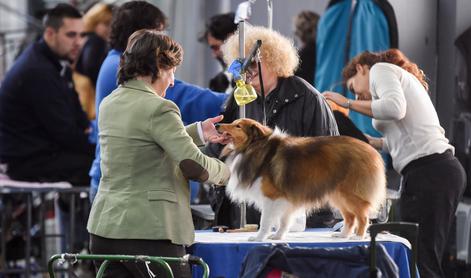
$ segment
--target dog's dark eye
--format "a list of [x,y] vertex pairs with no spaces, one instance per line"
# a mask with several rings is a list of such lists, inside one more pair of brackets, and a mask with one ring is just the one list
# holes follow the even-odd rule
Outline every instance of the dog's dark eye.
[[238,128],[242,128],[241,127],[239,124],[235,126]]

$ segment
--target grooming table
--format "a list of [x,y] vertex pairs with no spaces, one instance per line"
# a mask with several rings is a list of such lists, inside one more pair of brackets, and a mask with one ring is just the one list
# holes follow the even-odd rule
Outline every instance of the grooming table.
[[[242,262],[249,249],[258,245],[286,244],[292,247],[330,247],[335,248],[356,246],[369,244],[370,238],[368,237],[360,241],[331,237],[332,231],[329,229],[309,229],[304,232],[288,233],[286,237],[283,241],[276,240],[268,240],[265,242],[248,242],[247,238],[256,234],[250,232],[236,233],[222,233],[207,231],[197,231],[196,235],[195,242],[191,247],[191,253],[202,258],[210,266],[210,277],[222,277],[229,278],[238,276]],[[409,270],[410,245],[408,241],[401,237],[390,234],[379,234],[377,237],[377,242],[383,244],[387,251],[398,267],[401,278],[410,277]],[[194,277],[201,277],[200,270],[194,269]]]

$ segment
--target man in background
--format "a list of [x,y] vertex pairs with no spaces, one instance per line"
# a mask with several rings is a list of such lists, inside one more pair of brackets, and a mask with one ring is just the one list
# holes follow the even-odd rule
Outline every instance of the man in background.
[[11,69],[6,75],[0,88],[0,161],[7,164],[7,173],[12,179],[30,181],[41,181],[46,182],[67,181],[75,185],[85,185],[90,183],[87,173],[93,157],[93,145],[88,142],[89,123],[86,116],[81,107],[73,85],[70,64],[77,59],[81,47],[83,27],[82,17],[79,11],[67,4],[59,4],[46,14],[43,22],[44,31],[41,39],[28,47],[18,58]]
[[206,24],[206,28],[203,34],[199,39],[200,42],[206,42],[211,49],[213,57],[219,62],[223,69],[223,70],[210,80],[209,85],[209,89],[219,92],[231,93],[233,88],[232,81],[232,77],[226,70],[227,66],[224,61],[222,52],[220,48],[226,39],[237,30],[237,26],[234,22],[235,14],[233,13],[217,14],[210,18]]
[[[3,81],[0,91],[0,161],[7,164],[7,175],[14,180],[41,182],[53,182],[66,181],[75,186],[87,186],[90,181],[88,173],[93,157],[94,146],[87,140],[90,130],[88,118],[81,107],[72,79],[72,72],[70,65],[77,59],[82,45],[83,25],[81,13],[70,4],[59,4],[46,13],[43,22],[44,31],[41,38],[33,43],[22,52]],[[70,235],[69,205],[72,195],[64,194],[59,197],[59,212],[61,232],[64,236],[63,241],[63,251],[75,252],[83,249],[88,241],[85,227],[88,211],[80,202],[75,207],[75,235],[73,246],[68,246]]]

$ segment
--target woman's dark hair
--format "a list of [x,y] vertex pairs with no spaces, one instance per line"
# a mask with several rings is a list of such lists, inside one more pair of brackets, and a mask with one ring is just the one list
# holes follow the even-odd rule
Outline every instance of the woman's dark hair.
[[227,37],[232,34],[236,31],[238,26],[234,22],[235,17],[235,13],[231,12],[231,13],[220,14],[213,16],[207,21],[203,35],[199,39],[200,42],[206,42],[208,34],[210,34],[216,39],[222,41],[226,40]]
[[344,68],[342,74],[344,83],[353,76],[357,73],[356,66],[358,64],[362,65],[366,65],[370,68],[375,64],[380,62],[384,62],[394,64],[402,68],[410,73],[415,76],[428,92],[428,85],[425,74],[416,64],[411,62],[400,50],[396,49],[389,49],[389,50],[382,52],[375,53],[367,51],[360,54],[353,58]]
[[294,19],[295,31],[295,35],[305,44],[316,40],[317,32],[317,27],[320,16],[316,13],[308,10],[300,12]]
[[157,7],[145,1],[133,1],[122,4],[124,5],[118,7],[116,11],[113,11],[113,16],[111,25],[110,42],[111,48],[121,51],[125,49],[130,35],[136,31],[142,29],[155,29],[161,31],[165,29],[167,25],[167,20],[165,14]]
[[181,64],[183,57],[183,49],[179,44],[168,36],[158,31],[146,29],[137,31],[131,35],[125,51],[121,57],[120,65],[118,73],[118,83],[121,84],[138,76],[151,76],[153,82],[159,78],[161,69],[168,70]]

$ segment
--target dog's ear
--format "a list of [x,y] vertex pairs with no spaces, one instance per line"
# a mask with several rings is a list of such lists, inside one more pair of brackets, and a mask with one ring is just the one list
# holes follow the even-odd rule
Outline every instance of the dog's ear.
[[269,128],[257,122],[250,124],[250,130],[251,134],[254,139],[254,140],[261,139],[268,136],[272,133],[272,130]]

